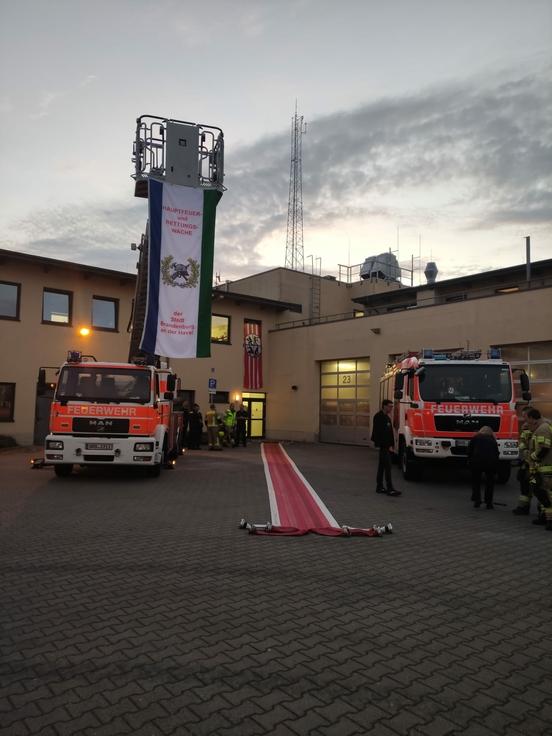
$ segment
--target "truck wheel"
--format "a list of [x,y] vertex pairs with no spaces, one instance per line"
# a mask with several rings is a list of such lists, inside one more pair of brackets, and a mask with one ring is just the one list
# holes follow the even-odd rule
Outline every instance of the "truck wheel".
[[55,476],[60,477],[67,477],[71,475],[73,470],[73,464],[56,464],[54,467]]
[[165,440],[163,447],[162,456],[160,462],[153,465],[150,469],[149,474],[153,477],[159,477],[161,473],[162,468],[166,467],[167,457],[167,445]]
[[404,479],[408,481],[416,481],[421,479],[422,473],[422,465],[420,461],[416,459],[411,449],[407,447],[403,441],[400,446],[399,457],[400,465]]
[[152,477],[159,477],[161,473],[162,465],[162,463],[156,463],[148,469],[148,474]]
[[496,479],[499,484],[506,484],[510,478],[511,472],[511,466],[510,461],[500,461],[499,464],[496,475]]

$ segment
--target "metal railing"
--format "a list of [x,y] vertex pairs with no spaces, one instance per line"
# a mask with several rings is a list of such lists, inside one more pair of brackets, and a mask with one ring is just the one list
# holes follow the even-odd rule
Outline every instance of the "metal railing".
[[[525,281],[514,284],[510,282],[499,285],[495,284],[477,289],[466,289],[448,292],[435,290],[432,286],[432,294],[425,298],[413,298],[413,294],[405,295],[405,300],[402,304],[391,301],[374,306],[367,305],[363,307],[365,314],[359,316],[360,307],[351,311],[311,318],[288,321],[275,324],[273,330],[286,329],[320,324],[364,317],[375,316],[433,306],[441,306],[481,298],[503,296],[508,296],[525,291],[552,287],[552,276],[548,277],[535,277],[530,283]],[[400,290],[395,290],[392,294],[400,294]]]
[[167,170],[167,124],[196,128],[198,136],[198,171],[199,175],[198,186],[205,188],[212,188],[224,190],[223,182],[224,176],[224,138],[222,130],[218,127],[147,115],[142,115],[137,120],[132,159],[135,169],[131,176],[137,182],[147,180],[149,176],[164,178]]

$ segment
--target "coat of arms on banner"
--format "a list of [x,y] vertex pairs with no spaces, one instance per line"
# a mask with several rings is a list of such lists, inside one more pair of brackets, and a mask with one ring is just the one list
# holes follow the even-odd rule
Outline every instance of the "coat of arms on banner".
[[175,262],[173,255],[169,255],[161,260],[161,268],[162,280],[165,285],[173,287],[177,286],[181,288],[193,288],[197,286],[199,278],[200,267],[198,262],[192,258],[187,258],[187,264]]
[[259,357],[262,352],[262,344],[261,339],[259,335],[252,333],[246,334],[244,347],[247,354],[252,357]]

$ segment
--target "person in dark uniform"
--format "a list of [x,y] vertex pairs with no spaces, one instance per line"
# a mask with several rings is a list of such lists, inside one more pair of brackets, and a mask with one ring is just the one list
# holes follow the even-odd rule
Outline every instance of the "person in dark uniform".
[[246,437],[247,421],[249,418],[249,412],[242,403],[241,406],[236,413],[236,446],[239,446],[241,442],[245,448],[246,446]]
[[[390,416],[393,408],[393,402],[386,398],[382,403],[382,409],[375,414],[373,421],[373,429],[371,438],[375,445],[379,450],[379,457],[376,484],[376,493],[385,493],[390,496],[400,496],[401,492],[393,488],[391,472],[391,453],[394,452],[394,435],[393,428]],[[386,489],[383,484],[384,474],[385,477]]]
[[194,403],[192,411],[189,416],[188,448],[192,450],[200,450],[201,439],[203,428],[203,420],[199,405]]
[[499,460],[499,448],[492,429],[484,425],[471,439],[468,448],[468,459],[471,471],[472,481],[472,495],[471,499],[475,508],[479,508],[481,504],[481,484],[482,476],[485,475],[485,489],[484,498],[487,509],[493,509],[494,480]]

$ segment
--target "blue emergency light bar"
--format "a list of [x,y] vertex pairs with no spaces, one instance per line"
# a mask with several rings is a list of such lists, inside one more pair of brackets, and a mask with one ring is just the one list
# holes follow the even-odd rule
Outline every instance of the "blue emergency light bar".
[[78,351],[68,351],[67,356],[67,362],[71,362],[76,363],[81,362],[82,358],[82,352]]
[[[438,352],[431,349],[422,349],[422,359],[431,360],[477,360],[481,358],[481,350],[460,350],[452,352]],[[493,348],[487,352],[490,359],[500,359],[501,356],[499,348]]]

